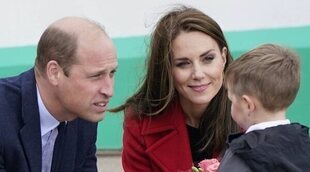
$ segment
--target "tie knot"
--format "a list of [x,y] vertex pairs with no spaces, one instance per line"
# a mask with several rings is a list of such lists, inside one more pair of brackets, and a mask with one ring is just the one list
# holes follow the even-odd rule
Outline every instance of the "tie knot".
[[58,125],[57,130],[58,128],[58,135],[61,135],[63,132],[64,134],[65,128],[66,130],[67,122],[65,121],[63,122],[62,122]]
[[65,120],[64,122],[60,122],[58,126],[57,125],[58,130],[61,129],[66,128],[64,127],[68,124],[67,123]]

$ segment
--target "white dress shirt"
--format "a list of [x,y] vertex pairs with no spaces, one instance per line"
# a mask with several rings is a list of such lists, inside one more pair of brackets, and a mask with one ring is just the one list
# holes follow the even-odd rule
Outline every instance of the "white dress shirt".
[[37,98],[39,110],[40,118],[41,135],[42,149],[42,172],[50,172],[52,163],[53,153],[54,144],[58,133],[57,126],[59,125],[59,121],[54,118],[48,111],[43,103],[39,92],[38,87],[37,88]]

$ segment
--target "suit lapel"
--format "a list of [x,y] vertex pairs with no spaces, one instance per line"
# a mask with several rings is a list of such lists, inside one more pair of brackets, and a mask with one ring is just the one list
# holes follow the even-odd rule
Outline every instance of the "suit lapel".
[[172,171],[176,169],[180,169],[180,171],[187,170],[191,167],[192,159],[191,155],[190,148],[187,131],[184,119],[183,113],[180,107],[176,105],[172,105],[172,108],[168,111],[161,115],[156,117],[150,117],[143,121],[142,135],[144,135],[147,148],[146,152],[147,152],[152,161],[156,163],[163,171]]
[[24,124],[20,131],[20,137],[28,164],[31,172],[41,172],[41,156],[42,152],[41,139],[40,120],[37,101],[36,89],[35,82],[34,73],[33,69],[23,74],[22,79],[21,89],[22,93],[22,117]]

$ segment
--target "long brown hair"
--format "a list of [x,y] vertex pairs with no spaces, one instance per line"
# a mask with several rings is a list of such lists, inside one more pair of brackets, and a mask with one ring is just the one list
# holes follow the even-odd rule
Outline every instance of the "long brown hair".
[[[125,109],[130,106],[136,111],[137,111],[140,117],[145,116],[157,115],[168,107],[177,95],[173,81],[171,70],[172,66],[171,62],[172,52],[172,43],[177,36],[183,31],[185,32],[198,31],[206,34],[213,38],[217,43],[221,51],[225,46],[227,49],[226,65],[224,69],[231,63],[232,59],[227,42],[219,25],[210,17],[197,9],[183,6],[174,9],[162,17],[157,24],[156,27],[151,36],[149,53],[147,59],[147,69],[146,74],[139,89],[134,95],[127,99],[123,105],[111,110],[113,112],[117,112]],[[237,131],[237,127],[230,117],[230,102],[228,99],[226,90],[222,87],[217,94],[212,100],[202,116],[200,127],[203,136],[202,141],[205,146],[200,150],[224,150],[226,139],[229,133]]]

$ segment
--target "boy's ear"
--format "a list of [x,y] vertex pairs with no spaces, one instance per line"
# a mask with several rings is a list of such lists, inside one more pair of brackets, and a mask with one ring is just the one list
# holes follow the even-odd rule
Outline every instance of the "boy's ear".
[[59,65],[55,60],[52,60],[48,62],[46,66],[46,76],[48,81],[53,85],[58,85],[58,83],[62,69]]
[[253,112],[254,111],[256,107],[255,100],[250,96],[246,95],[242,95],[242,101],[243,99],[246,104],[247,111],[248,110],[250,111],[248,112]]

